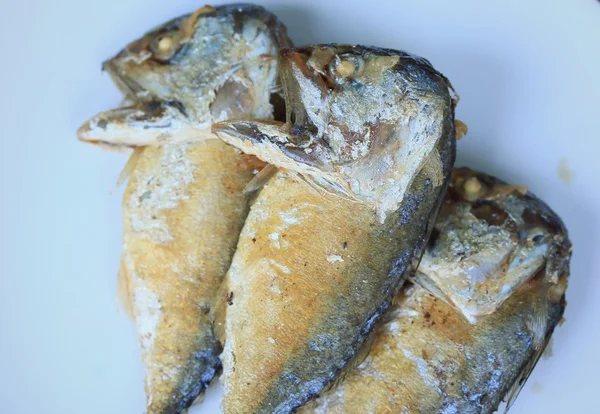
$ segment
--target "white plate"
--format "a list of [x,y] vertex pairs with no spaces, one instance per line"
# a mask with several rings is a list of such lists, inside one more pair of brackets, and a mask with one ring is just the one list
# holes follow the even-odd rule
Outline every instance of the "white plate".
[[[111,193],[125,158],[76,142],[75,130],[89,115],[117,104],[121,98],[106,74],[101,74],[100,63],[150,27],[203,5],[197,1],[127,0],[32,0],[19,2],[3,0],[0,15],[0,124],[2,196],[0,206],[0,412],[23,414],[127,414],[143,412],[144,400],[139,350],[132,325],[118,307],[115,295],[121,231],[119,190]],[[514,183],[525,184],[561,214],[575,244],[565,324],[555,332],[552,357],[538,365],[514,407],[514,413],[597,412],[600,329],[600,214],[600,83],[600,2],[593,0],[550,1],[546,0],[513,1],[447,0],[411,1],[262,1],[282,18],[296,44],[315,42],[363,43],[403,49],[426,57],[450,78],[461,97],[457,117],[469,124],[470,133],[459,144],[459,162],[480,168]],[[211,389],[205,405],[190,413],[217,413],[219,389]],[[575,175],[569,184],[559,177],[560,163]]]

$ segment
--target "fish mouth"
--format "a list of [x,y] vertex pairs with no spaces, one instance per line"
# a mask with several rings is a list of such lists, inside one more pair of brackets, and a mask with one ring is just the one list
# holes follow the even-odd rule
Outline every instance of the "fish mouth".
[[110,76],[114,83],[124,96],[123,105],[119,107],[98,113],[82,124],[77,132],[78,140],[114,150],[151,145],[157,146],[169,140],[182,141],[191,139],[201,131],[195,131],[189,121],[185,107],[180,101],[168,101],[159,98],[144,88],[128,75],[115,59],[123,59],[122,52],[116,57],[104,62],[102,67]]
[[267,162],[281,168],[296,170],[303,165],[310,169],[317,171],[324,168],[308,151],[294,144],[297,138],[292,132],[293,127],[285,122],[269,120],[256,120],[250,121],[240,120],[238,121],[223,121],[212,125],[212,132],[224,141],[248,154],[255,155]]
[[144,89],[121,69],[119,67],[115,61],[125,51],[123,51],[116,57],[102,63],[102,70],[108,73],[113,82],[128,100],[137,101],[144,95],[150,95],[148,91]]

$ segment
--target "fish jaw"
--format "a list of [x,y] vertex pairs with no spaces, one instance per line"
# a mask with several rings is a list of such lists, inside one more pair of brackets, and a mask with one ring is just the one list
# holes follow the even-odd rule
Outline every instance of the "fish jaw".
[[557,280],[555,257],[565,257],[570,248],[567,232],[562,223],[549,208],[523,189],[515,186],[508,186],[498,179],[467,169],[456,169],[449,189],[451,202],[444,205],[433,238],[423,256],[416,278],[417,282],[429,289],[432,293],[456,307],[470,323],[475,323],[481,318],[493,313],[515,290],[545,267],[548,279]]
[[99,113],[83,124],[76,133],[81,141],[115,149],[149,146],[158,146],[166,142],[198,141],[217,138],[210,131],[210,124],[192,124],[188,118],[178,109],[157,101],[118,108]]
[[[317,45],[297,48],[285,48],[280,51],[279,68],[284,96],[286,100],[287,122],[276,125],[259,121],[230,121],[215,125],[213,129],[221,139],[274,165],[308,175],[333,189],[375,205],[382,223],[387,214],[396,210],[417,174],[435,155],[433,150],[439,141],[454,135],[453,111],[454,105],[447,80],[424,60],[400,51],[347,45]],[[339,67],[347,65],[354,67],[354,73],[349,75],[348,68],[340,73]]]
[[238,121],[223,121],[212,125],[212,132],[225,142],[239,149],[244,153],[254,155],[268,163],[284,169],[315,177],[324,176],[334,181],[335,177],[313,163],[307,153],[292,146],[293,137],[289,130],[289,124],[280,121],[264,120],[254,120],[250,121],[240,120]]

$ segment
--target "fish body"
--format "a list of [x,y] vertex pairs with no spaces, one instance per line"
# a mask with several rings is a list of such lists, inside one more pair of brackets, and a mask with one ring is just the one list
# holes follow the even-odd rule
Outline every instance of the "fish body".
[[259,122],[224,122],[213,127],[223,140],[280,168],[257,195],[240,236],[237,249],[218,299],[227,317],[217,317],[225,326],[219,328],[225,341],[223,356],[224,412],[229,413],[290,413],[321,391],[351,363],[404,280],[414,270],[438,210],[454,159],[455,144],[452,101],[446,80],[425,61],[402,52],[357,46],[325,45],[282,50],[279,69],[288,112],[287,123]]
[[124,93],[129,105],[96,115],[79,129],[79,139],[113,149],[135,148],[124,172],[130,175],[123,201],[124,236],[119,281],[123,297],[135,320],[141,344],[146,374],[147,413],[179,413],[189,407],[220,369],[219,354],[222,348],[214,335],[209,318],[210,303],[231,261],[241,229],[249,209],[249,199],[242,191],[264,164],[256,158],[243,154],[219,140],[210,131],[210,123],[233,118],[269,118],[273,117],[272,95],[277,93],[275,55],[280,45],[288,45],[285,29],[274,16],[261,7],[241,4],[216,7],[206,6],[194,13],[168,22],[128,46],[104,66]]
[[213,334],[208,314],[212,298],[229,266],[248,208],[248,199],[241,191],[254,175],[253,171],[263,165],[253,157],[243,157],[234,149],[215,139],[200,142],[170,143],[160,147],[146,147],[130,177],[123,199],[124,235],[120,274],[137,328],[142,348],[143,361],[146,371],[145,386],[147,394],[147,413],[178,413],[188,406],[210,382],[220,369],[221,346]]
[[[512,403],[535,365],[563,314],[571,247],[565,227],[557,216],[542,202],[529,193],[487,175],[461,168],[455,170],[448,194],[429,244],[423,256],[426,267],[419,267],[419,272],[429,276],[432,268],[437,274],[421,287],[422,277],[417,277],[417,285],[409,284],[397,298],[376,335],[370,352],[364,361],[331,388],[299,411],[305,414],[373,412],[416,413],[493,413],[504,398]],[[435,284],[447,278],[457,284],[455,266],[457,258],[474,273],[481,267],[487,269],[480,278],[470,278],[464,275],[462,295],[474,298],[476,303],[482,303],[483,287],[506,281],[507,269],[517,269],[510,293],[498,304],[498,295],[489,295],[487,301],[493,304],[494,310],[472,322],[471,313],[462,311],[452,299],[455,291]],[[501,228],[506,230],[514,242],[512,249],[522,258],[516,263],[493,251],[504,249],[503,245],[483,242],[491,237],[496,237]],[[523,265],[537,260],[538,250],[531,247],[547,245],[540,266]],[[467,240],[478,239],[477,244],[465,249]],[[481,261],[482,257],[492,258],[497,262]]]

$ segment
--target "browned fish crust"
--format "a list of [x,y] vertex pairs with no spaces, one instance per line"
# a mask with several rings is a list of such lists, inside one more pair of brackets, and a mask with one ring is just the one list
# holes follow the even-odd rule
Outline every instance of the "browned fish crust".
[[[317,394],[351,362],[379,319],[389,306],[393,296],[406,277],[414,270],[433,224],[447,181],[435,188],[425,172],[419,175],[407,194],[398,211],[389,215],[382,225],[371,206],[315,190],[296,176],[280,172],[262,190],[252,208],[240,237],[235,257],[226,279],[227,287],[222,292],[223,299],[233,294],[232,306],[225,306],[235,336],[227,335],[224,356],[232,370],[224,374],[227,387],[238,391],[228,394],[224,402],[225,413],[289,413]],[[449,177],[455,151],[454,140],[441,140],[437,148],[441,154],[443,177]],[[453,123],[449,118],[447,127],[451,130]]]
[[[460,210],[452,208],[463,202],[472,206],[478,218],[499,225],[508,225],[523,245],[530,243],[549,243],[544,265],[521,284],[494,312],[471,325],[456,308],[416,284],[406,287],[385,317],[385,323],[378,329],[368,357],[329,390],[301,409],[300,413],[355,413],[359,412],[436,413],[493,413],[504,398],[512,402],[534,367],[564,312],[571,246],[566,229],[558,216],[544,203],[530,193],[524,193],[518,186],[510,186],[490,176],[462,168],[454,170],[452,182],[446,201],[447,215]],[[439,248],[437,240],[445,235],[435,234],[430,242],[427,255]],[[470,178],[477,178],[478,184],[465,184]],[[533,237],[530,228],[538,235]]]
[[121,277],[125,279],[134,317],[137,323],[147,375],[148,413],[178,413],[187,408],[212,379],[220,368],[220,345],[214,337],[208,315],[210,303],[231,261],[239,235],[249,208],[247,198],[241,191],[263,164],[255,158],[244,155],[216,139],[201,142],[145,148],[129,181],[123,201],[124,231]]

